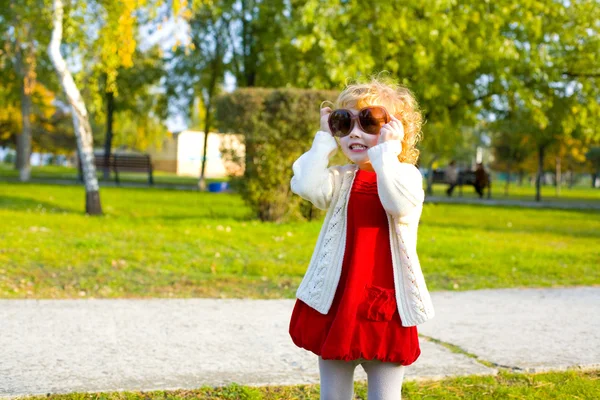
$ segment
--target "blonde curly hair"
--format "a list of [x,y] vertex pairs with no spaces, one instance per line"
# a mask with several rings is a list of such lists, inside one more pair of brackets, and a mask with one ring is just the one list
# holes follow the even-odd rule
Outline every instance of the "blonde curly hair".
[[399,84],[390,78],[373,77],[369,81],[362,83],[358,82],[349,84],[340,94],[334,104],[334,108],[351,108],[358,109],[369,106],[377,105],[385,107],[389,113],[397,118],[402,122],[405,133],[402,142],[402,152],[397,156],[400,162],[416,164],[419,156],[419,150],[415,147],[422,138],[422,131],[423,117],[416,99],[412,92],[407,88]]

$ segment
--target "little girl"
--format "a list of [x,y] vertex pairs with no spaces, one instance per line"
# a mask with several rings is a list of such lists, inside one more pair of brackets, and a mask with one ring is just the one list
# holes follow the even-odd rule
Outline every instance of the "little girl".
[[[373,80],[367,84],[350,84],[338,97],[333,111],[330,107],[321,108],[321,123],[310,150],[302,155],[293,165],[292,191],[321,209],[328,210],[306,274],[297,292],[297,300],[290,323],[290,334],[295,344],[318,355],[321,381],[321,400],[351,399],[353,395],[353,373],[359,363],[368,375],[368,399],[400,399],[404,367],[413,363],[421,355],[416,326],[434,316],[433,308],[416,253],[417,230],[424,197],[421,174],[415,166],[419,153],[415,146],[420,137],[422,118],[416,101],[410,90],[395,84]],[[328,167],[329,158],[339,147],[335,137],[339,138],[339,146],[352,164]]]

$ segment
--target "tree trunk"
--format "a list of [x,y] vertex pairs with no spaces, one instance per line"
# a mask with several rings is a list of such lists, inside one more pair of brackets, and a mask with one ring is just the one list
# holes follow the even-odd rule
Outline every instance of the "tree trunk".
[[571,168],[569,171],[569,189],[572,189],[574,185],[575,179],[575,174],[573,170]]
[[[203,153],[201,161],[201,170],[200,177],[198,183],[198,187],[200,191],[206,191],[206,182],[205,175],[206,163],[207,151],[209,131],[210,126],[208,121],[209,119],[207,115],[205,126],[205,131],[203,149]],[[208,112],[208,107],[207,110]]]
[[524,172],[523,170],[519,170],[518,178],[519,182],[519,186],[520,188],[523,184],[524,176]]
[[22,129],[21,133],[17,135],[17,143],[16,166],[19,172],[19,181],[24,182],[29,181],[31,174],[30,155],[31,157],[31,106],[32,108],[31,94],[26,91],[25,84],[23,83],[21,93],[21,103],[22,125]]
[[209,87],[208,96],[208,100],[206,103],[206,111],[204,132],[205,132],[204,138],[202,159],[201,160],[201,166],[200,177],[198,183],[198,187],[200,191],[205,191],[207,186],[206,183],[205,175],[207,156],[208,139],[211,125],[212,100],[214,88],[213,81],[216,82],[216,78],[212,77],[215,78],[211,80],[211,87]]
[[30,45],[24,47],[18,42],[17,57],[16,55],[17,73],[21,81],[21,103],[22,131],[16,137],[16,159],[15,164],[16,168],[19,172],[19,181],[24,182],[29,181],[31,174],[31,167],[30,163],[31,151],[31,120],[32,100],[31,96],[35,83],[35,75],[33,53]]
[[87,111],[80,93],[68,69],[65,61],[60,52],[60,47],[62,38],[63,22],[63,4],[62,0],[53,0],[53,29],[50,43],[48,49],[49,56],[57,73],[59,80],[67,98],[71,109],[75,134],[82,167],[86,194],[86,213],[92,215],[98,215],[102,214],[98,183],[94,164],[93,143],[92,133]]
[[434,156],[430,163],[428,165],[428,171],[429,171],[427,179],[426,194],[430,196],[433,195],[433,191],[432,187],[433,183],[433,176],[434,172],[433,169],[433,165],[437,160],[438,156]]
[[245,87],[254,87],[256,83],[256,67],[257,57],[255,53],[255,39],[252,22],[246,18],[246,13],[252,13],[256,3],[252,1],[241,0],[242,16],[242,41],[244,78],[245,80]]
[[556,157],[556,171],[555,175],[556,187],[556,195],[560,197],[561,182],[562,178],[561,171],[561,161],[560,157]]
[[106,133],[104,147],[104,153],[105,159],[103,171],[103,179],[107,181],[110,177],[110,163],[109,163],[111,154],[113,135],[113,126],[114,104],[114,96],[113,92],[106,92],[107,111],[106,118]]
[[507,170],[506,172],[507,174],[505,188],[505,196],[508,196],[509,194],[509,187],[511,175],[511,165],[509,162],[507,165]]
[[249,48],[248,39],[248,23],[246,19],[246,12],[247,8],[245,0],[241,0],[242,32],[242,59],[244,79],[243,86],[249,86],[248,81],[247,73],[248,65],[248,46]]
[[543,166],[545,146],[539,146],[538,149],[538,169],[536,179],[536,191],[535,200],[539,202],[540,200],[541,202],[541,189],[543,170]]
[[207,98],[205,102],[206,106],[205,122],[205,126],[204,130],[205,134],[204,138],[203,155],[201,161],[201,171],[198,184],[199,190],[204,191],[206,190],[206,182],[205,175],[207,156],[208,139],[212,121],[211,117],[212,109],[212,102],[217,85],[220,73],[221,57],[221,49],[222,47],[220,38],[218,32],[215,38],[216,42],[215,47],[215,55],[212,61],[211,79],[208,87]]

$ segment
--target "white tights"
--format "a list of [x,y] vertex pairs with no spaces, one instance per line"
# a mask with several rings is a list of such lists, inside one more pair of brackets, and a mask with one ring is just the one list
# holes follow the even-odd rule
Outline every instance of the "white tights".
[[319,365],[321,386],[320,387],[320,400],[351,400],[353,397],[353,381],[354,371],[357,365],[361,365],[367,374],[368,384],[368,400],[399,400],[401,397],[401,389],[404,377],[405,367],[398,364],[367,360],[346,361],[338,360],[324,360],[319,356]]

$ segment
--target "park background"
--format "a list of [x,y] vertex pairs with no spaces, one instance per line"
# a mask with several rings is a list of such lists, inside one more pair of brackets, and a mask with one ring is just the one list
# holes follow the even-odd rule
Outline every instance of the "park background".
[[[428,195],[421,222],[418,249],[429,288],[434,291],[494,288],[593,286],[600,284],[600,184],[600,69],[600,7],[596,1],[475,1],[331,2],[307,0],[156,2],[151,0],[57,1],[28,0],[18,2],[0,1],[0,142],[3,158],[0,164],[0,297],[8,299],[195,297],[292,298],[304,272],[318,234],[323,213],[290,193],[291,163],[309,147],[318,125],[319,103],[334,99],[347,82],[374,76],[393,79],[409,87],[419,100],[425,119],[419,166],[426,178],[453,159],[465,170],[482,160],[492,177],[492,200],[506,200],[498,203],[479,199],[465,186],[463,200],[443,201],[444,186],[424,179]],[[201,166],[194,178],[155,169],[155,185],[148,185],[144,173],[123,173],[120,185],[113,183],[113,174],[94,167],[93,153],[158,154],[185,129],[239,137],[245,151],[224,145],[218,150],[233,174],[211,178]],[[562,387],[592,384],[598,375],[592,374],[558,374],[547,379],[567,382]],[[228,182],[229,191],[214,193],[206,190],[211,182]],[[50,50],[51,39],[66,61],[64,69]],[[491,384],[509,390],[521,381],[508,379]],[[198,158],[206,161],[205,146],[197,146]],[[63,19],[56,18],[58,3],[64,3]],[[76,159],[82,159],[83,173],[78,174]],[[455,390],[469,390],[457,380]],[[53,36],[62,23],[62,37]],[[48,165],[30,165],[40,158]],[[345,162],[339,153],[333,162]]]

